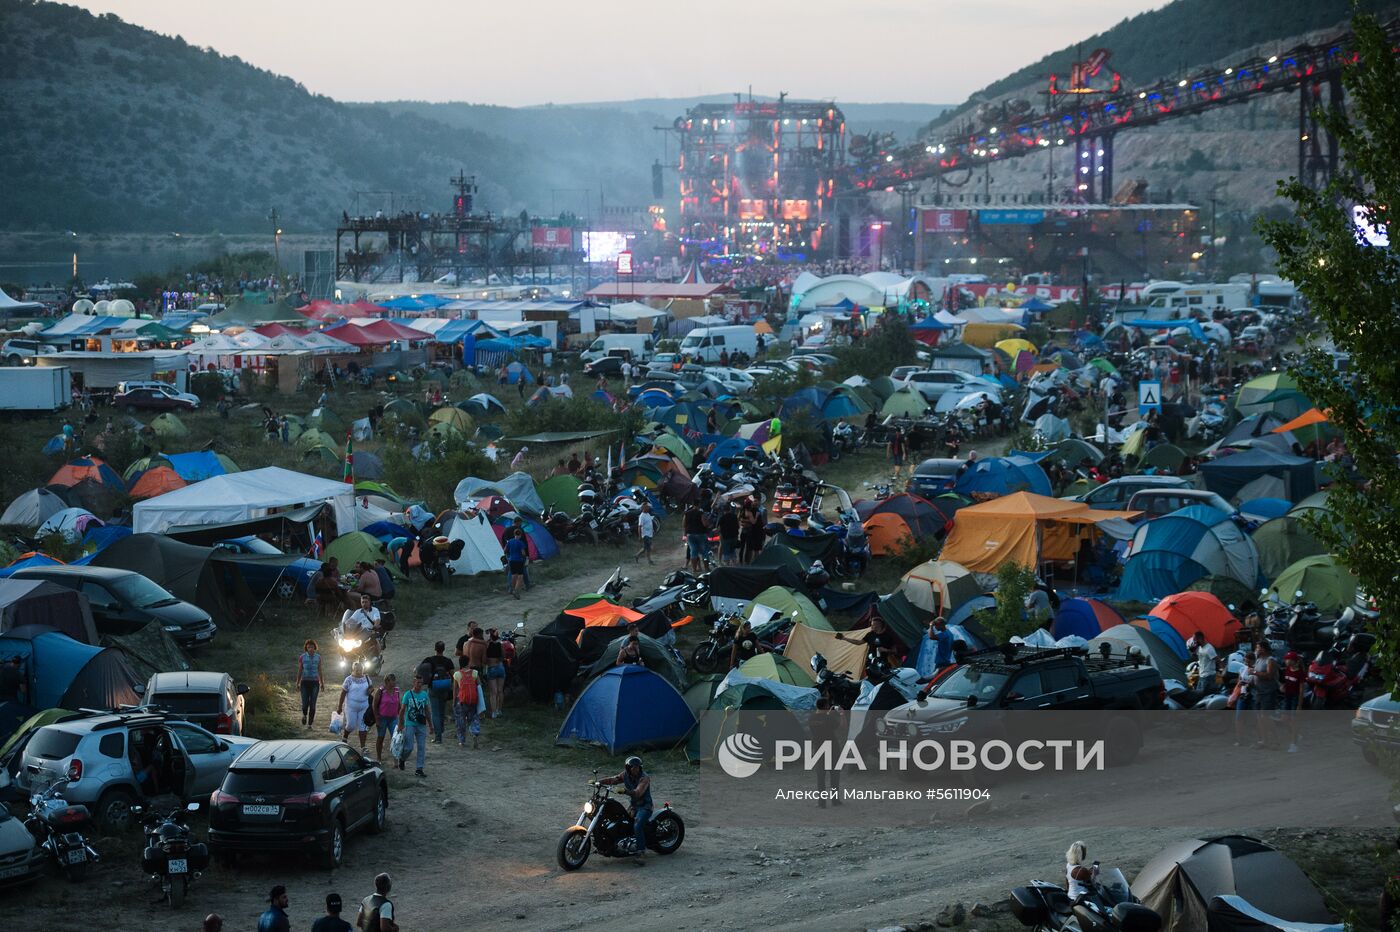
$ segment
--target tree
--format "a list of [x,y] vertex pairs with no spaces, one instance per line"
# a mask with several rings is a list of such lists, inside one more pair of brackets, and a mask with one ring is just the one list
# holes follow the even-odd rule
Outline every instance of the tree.
[[994,614],[983,622],[996,644],[1008,642],[1012,636],[1028,636],[1036,627],[1025,611],[1025,600],[1036,585],[1036,576],[1030,568],[1013,562],[1001,564],[997,571],[996,605]]
[[1378,599],[1381,610],[1376,657],[1383,674],[1393,683],[1400,672],[1400,568],[1400,411],[1400,369],[1395,354],[1400,342],[1400,254],[1368,244],[1358,235],[1351,209],[1359,205],[1370,222],[1385,221],[1387,207],[1400,204],[1400,158],[1395,149],[1400,136],[1400,67],[1383,30],[1372,17],[1359,15],[1353,22],[1358,60],[1342,74],[1350,111],[1323,110],[1319,118],[1340,143],[1346,166],[1322,191],[1311,190],[1296,178],[1280,183],[1279,194],[1296,206],[1294,219],[1261,223],[1261,236],[1277,251],[1279,272],[1296,283],[1335,349],[1351,356],[1346,372],[1339,371],[1332,356],[1312,341],[1289,368],[1303,391],[1341,433],[1360,479],[1359,483],[1336,466],[1329,505],[1336,522],[1315,522],[1310,529],[1356,574],[1363,588]]

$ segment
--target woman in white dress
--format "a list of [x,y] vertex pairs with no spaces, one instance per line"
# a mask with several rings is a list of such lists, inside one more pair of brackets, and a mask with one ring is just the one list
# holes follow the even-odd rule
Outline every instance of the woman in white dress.
[[369,708],[369,699],[372,686],[371,678],[363,674],[361,663],[357,662],[352,665],[351,674],[342,682],[342,691],[338,704],[338,710],[342,712],[344,719],[342,738],[348,742],[351,730],[358,730],[360,748],[363,752],[366,748],[368,727],[364,717]]

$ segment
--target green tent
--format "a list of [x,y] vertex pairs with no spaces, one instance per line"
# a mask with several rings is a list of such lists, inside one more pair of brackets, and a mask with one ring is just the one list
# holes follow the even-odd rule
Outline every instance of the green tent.
[[1144,468],[1153,467],[1165,473],[1175,474],[1180,468],[1187,455],[1177,446],[1167,443],[1163,443],[1153,447],[1147,451],[1139,465]]
[[26,719],[12,734],[7,736],[4,744],[0,746],[0,758],[6,757],[19,741],[32,731],[57,722],[84,717],[88,713],[74,712],[59,708],[53,708],[38,712]]
[[577,477],[564,473],[547,479],[537,485],[537,493],[546,508],[568,512],[576,511],[578,503],[577,493],[581,483]]
[[[1242,385],[1235,399],[1235,407],[1242,417],[1246,417],[1274,410],[1274,400],[1265,400],[1281,389],[1296,392],[1298,388],[1296,381],[1287,373],[1279,372],[1271,372],[1248,381]],[[1301,410],[1307,410],[1308,405]]]
[[1117,375],[1118,371],[1111,361],[1103,357],[1097,357],[1088,361],[1088,365],[1095,368],[1108,375]]
[[684,463],[689,463],[693,460],[694,452],[691,446],[683,439],[668,430],[659,434],[651,439],[652,444],[665,450],[678,458]]
[[431,425],[426,432],[427,436],[444,442],[462,438],[464,433],[458,428],[452,424],[444,422],[439,422]]
[[327,407],[319,407],[312,410],[304,420],[305,426],[312,427],[337,435],[343,435],[347,429],[345,421],[331,409]]
[[692,713],[698,720],[701,714],[710,708],[716,697],[715,691],[725,678],[724,674],[715,673],[702,675],[695,679],[683,692],[683,696]]
[[183,423],[178,416],[171,412],[165,412],[153,419],[150,425],[151,430],[162,440],[166,441],[180,439],[187,437],[189,433],[188,429]]
[[887,376],[879,376],[871,381],[869,388],[881,401],[887,399],[899,389],[899,385]]
[[1063,497],[1077,496],[1088,492],[1097,487],[1098,484],[1087,478],[1078,478],[1070,483],[1062,492]]
[[1260,571],[1266,579],[1275,579],[1291,565],[1302,558],[1325,554],[1327,549],[1298,517],[1288,514],[1263,523],[1253,532],[1252,537],[1259,554]]
[[296,440],[296,445],[299,449],[306,450],[318,446],[333,448],[339,444],[333,436],[317,428],[311,428],[302,433]]
[[756,628],[760,628],[771,619],[796,617],[797,621],[819,630],[830,631],[835,630],[818,607],[806,596],[781,586],[772,586],[757,595],[744,609],[743,617],[753,622]]
[[324,559],[337,558],[342,572],[348,572],[356,562],[373,562],[380,558],[384,558],[386,567],[397,580],[405,578],[394,561],[388,558],[385,546],[378,539],[363,531],[355,531],[339,536],[327,546],[324,552]]
[[339,467],[343,465],[341,458],[335,451],[325,445],[317,445],[305,449],[302,454],[302,463],[310,465],[319,465],[327,467]]
[[354,487],[357,495],[362,494],[379,496],[393,501],[401,505],[407,504],[408,500],[403,497],[386,484],[378,481],[365,480],[356,482]]
[[879,412],[883,416],[912,417],[920,417],[929,406],[923,395],[913,388],[906,387],[900,389],[889,396],[884,402]]
[[810,675],[794,661],[782,655],[774,653],[761,653],[740,664],[738,668],[739,674],[758,679],[765,679],[805,688],[813,688],[815,684]]
[[136,459],[122,472],[122,478],[129,485],[137,474],[159,466],[171,466],[170,462],[161,454]]
[[215,453],[216,458],[223,467],[226,473],[236,473],[241,471],[241,467],[225,454],[219,453]]
[[879,599],[877,613],[909,649],[916,654],[921,642],[927,633],[928,624],[932,616],[911,603],[902,591],[897,589],[892,593]]
[[433,412],[428,418],[429,424],[447,424],[463,434],[470,432],[474,426],[472,419],[464,410],[451,406],[444,406]]
[[1292,602],[1295,592],[1302,590],[1304,600],[1315,603],[1322,614],[1337,613],[1352,605],[1358,584],[1357,578],[1350,569],[1337,562],[1335,558],[1327,553],[1303,558],[1293,563],[1278,576],[1272,587],[1278,594],[1278,598],[1285,602]]
[[1098,465],[1104,458],[1104,454],[1095,446],[1080,438],[1071,437],[1058,442],[1047,459],[1058,461],[1070,466],[1076,466],[1086,458],[1094,465]]
[[407,399],[399,398],[389,402],[384,406],[383,415],[385,419],[422,428],[426,426],[426,422],[421,412],[415,403]]
[[[684,664],[675,658],[667,648],[654,638],[638,633],[638,641],[643,665],[669,682],[678,692],[686,689],[686,672]],[[605,645],[599,658],[584,674],[585,680],[591,680],[615,666],[619,653],[627,638],[615,637]]]
[[883,400],[869,385],[860,385],[851,387],[855,395],[861,399],[867,410],[877,410],[882,406]]
[[[740,720],[738,713],[755,713],[772,712],[781,714],[781,721],[786,724],[787,708],[779,698],[758,684],[744,683],[727,688],[713,699],[704,713],[704,719],[697,715],[700,726],[692,730],[687,743],[687,759],[693,762],[714,758],[714,749],[737,730]],[[750,729],[765,722],[765,716],[744,716],[744,727]]]

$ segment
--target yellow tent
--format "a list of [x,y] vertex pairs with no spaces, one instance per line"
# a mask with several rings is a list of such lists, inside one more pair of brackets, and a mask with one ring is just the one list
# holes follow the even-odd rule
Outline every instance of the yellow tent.
[[961,509],[954,516],[953,527],[944,543],[939,559],[954,561],[974,572],[992,573],[1008,561],[1035,568],[1043,561],[1062,561],[1074,559],[1085,536],[1093,533],[1093,525],[1108,519],[1129,517],[1137,513],[1095,510],[1085,504],[1022,492],[1018,492]]
[[1023,332],[1024,328],[1017,324],[1007,323],[976,322],[967,324],[963,327],[962,342],[968,345],[983,349],[990,349],[998,342],[1013,338]]
[[836,673],[845,673],[857,681],[864,679],[866,651],[864,643],[838,640],[835,632],[818,630],[799,623],[794,625],[784,648],[784,655],[805,669],[810,669],[810,661],[813,655],[819,653],[825,658],[829,669]]
[[1028,340],[1019,337],[1001,340],[995,344],[995,348],[1002,351],[1015,360],[1020,352],[1025,351],[1034,355],[1038,352],[1036,346]]
[[428,418],[429,424],[446,424],[463,433],[469,432],[473,426],[471,418],[465,411],[454,406],[445,406],[433,412]]

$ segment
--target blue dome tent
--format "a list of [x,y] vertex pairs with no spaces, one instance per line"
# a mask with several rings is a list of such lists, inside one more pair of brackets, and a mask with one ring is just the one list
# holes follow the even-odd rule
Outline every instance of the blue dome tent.
[[963,495],[980,494],[998,496],[1024,491],[1048,497],[1054,494],[1047,474],[1031,457],[1019,455],[980,460],[957,477],[952,490]]
[[643,666],[628,665],[608,669],[587,685],[575,702],[557,736],[556,744],[599,744],[614,755],[636,749],[673,747],[683,740],[695,725],[695,718],[681,694],[664,678]]
[[118,649],[87,645],[47,626],[27,625],[0,636],[0,658],[7,660],[18,657],[29,688],[29,704],[38,709],[61,708],[117,709],[120,705],[137,705],[141,701],[134,690],[139,681]]
[[1253,540],[1223,511],[1204,505],[1192,505],[1141,525],[1133,537],[1117,598],[1149,603],[1184,590],[1200,578],[1212,575],[1233,578],[1252,591],[1259,583],[1259,555]]

